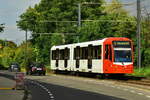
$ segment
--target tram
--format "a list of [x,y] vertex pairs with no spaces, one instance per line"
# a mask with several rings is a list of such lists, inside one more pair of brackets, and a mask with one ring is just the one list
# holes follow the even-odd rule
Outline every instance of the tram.
[[51,48],[50,58],[51,56],[51,69],[55,71],[65,71],[82,72],[108,74],[120,74],[133,73],[133,45],[132,40],[129,39],[124,37],[109,37],[111,38],[106,38],[99,40],[92,41],[80,43],[70,44],[66,45],[54,46]]

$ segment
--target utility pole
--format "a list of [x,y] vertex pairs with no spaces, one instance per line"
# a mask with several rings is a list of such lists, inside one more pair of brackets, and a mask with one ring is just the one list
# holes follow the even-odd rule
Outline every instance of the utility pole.
[[24,67],[27,67],[27,63],[28,59],[27,54],[27,46],[28,48],[27,41],[27,30],[26,28],[25,35],[25,45],[26,43],[25,48],[25,64],[26,66]]
[[[81,25],[81,5],[82,4],[78,3],[78,26],[80,29]],[[79,42],[79,36],[78,34],[77,38],[78,44]]]
[[78,27],[82,26],[81,25],[81,5],[82,4],[78,3]]
[[140,34],[141,30],[141,7],[140,0],[137,0],[137,43],[138,47],[137,45],[138,51],[138,55],[137,64],[140,72],[141,66],[141,36],[140,38],[141,34],[140,36],[141,32]]

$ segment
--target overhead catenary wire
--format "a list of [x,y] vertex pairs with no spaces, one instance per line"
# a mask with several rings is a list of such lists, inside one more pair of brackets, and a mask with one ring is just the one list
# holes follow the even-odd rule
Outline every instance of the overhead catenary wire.
[[[100,5],[104,6],[115,5],[120,5],[120,3],[102,3],[90,2],[82,2],[81,5]],[[128,3],[121,3],[121,5],[128,6],[136,4],[136,2],[132,2]]]
[[[133,21],[121,20],[80,20],[83,22],[99,22],[97,21],[104,22],[109,22],[107,21],[114,22],[134,22],[135,23],[137,21]],[[47,22],[54,23],[52,22],[65,23],[69,23],[74,22],[72,23],[77,23],[79,21],[50,21],[46,20],[48,21],[44,20],[46,21],[39,21],[42,22]]]

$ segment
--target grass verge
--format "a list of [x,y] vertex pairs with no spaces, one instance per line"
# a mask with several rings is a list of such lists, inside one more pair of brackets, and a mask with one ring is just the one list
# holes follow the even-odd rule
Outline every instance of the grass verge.
[[150,78],[150,66],[146,66],[148,67],[141,68],[140,70],[138,69],[134,69],[134,73],[129,75],[140,77],[145,77]]

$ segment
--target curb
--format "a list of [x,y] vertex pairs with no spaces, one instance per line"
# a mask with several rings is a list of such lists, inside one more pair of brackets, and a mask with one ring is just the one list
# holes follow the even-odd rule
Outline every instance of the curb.
[[27,88],[27,86],[25,86],[24,91],[24,95],[23,100],[31,100],[32,98],[31,93]]

